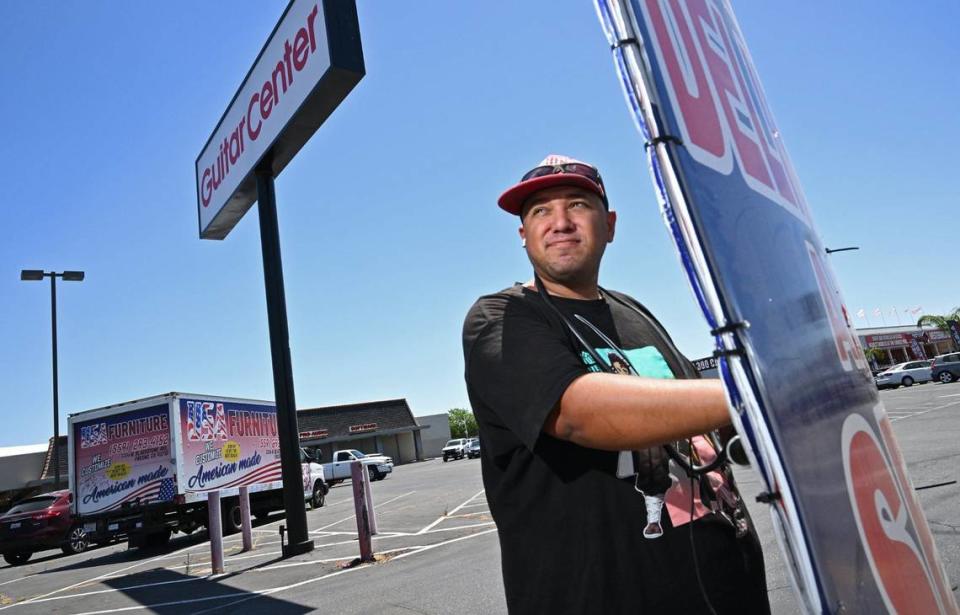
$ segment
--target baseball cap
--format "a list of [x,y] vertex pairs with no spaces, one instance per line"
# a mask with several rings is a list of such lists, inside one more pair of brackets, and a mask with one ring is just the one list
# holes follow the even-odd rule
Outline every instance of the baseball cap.
[[517,184],[505,191],[498,199],[498,205],[511,214],[520,215],[524,203],[533,193],[546,188],[563,185],[577,186],[593,192],[602,198],[605,207],[609,208],[606,192],[598,170],[592,165],[566,156],[550,154],[535,167],[526,173]]

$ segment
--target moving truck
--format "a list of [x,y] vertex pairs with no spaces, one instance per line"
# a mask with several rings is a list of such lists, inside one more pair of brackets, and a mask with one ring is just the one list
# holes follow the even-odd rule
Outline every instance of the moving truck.
[[[159,545],[168,541],[172,532],[190,533],[208,522],[207,492],[218,489],[220,493],[224,532],[240,530],[239,486],[249,486],[251,513],[259,518],[283,507],[280,453],[276,409],[271,402],[173,392],[73,414],[68,417],[69,486],[73,496],[73,512],[91,541],[102,542],[126,537],[132,546]],[[313,462],[301,449],[303,493],[315,508],[323,505],[328,488],[321,465]]]

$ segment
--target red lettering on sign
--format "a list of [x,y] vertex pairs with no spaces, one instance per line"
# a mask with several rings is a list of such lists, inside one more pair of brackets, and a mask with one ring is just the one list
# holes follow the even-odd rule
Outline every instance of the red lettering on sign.
[[766,167],[764,156],[760,147],[756,121],[750,105],[741,87],[733,50],[722,18],[712,6],[708,7],[705,1],[690,2],[687,6],[697,30],[699,45],[709,70],[721,108],[726,119],[727,133],[733,140],[738,159],[745,174],[772,189],[772,182]]
[[[950,587],[936,554],[937,552],[923,512],[920,506],[913,487],[905,472],[906,466],[899,448],[894,437],[891,424],[882,406],[878,404],[875,410],[875,417],[880,428],[880,440],[888,452],[900,491],[906,501],[920,540],[920,545],[928,570],[932,576],[942,604],[950,605],[953,601],[952,593],[947,589]],[[955,612],[958,607],[953,603]]]
[[674,4],[663,5],[652,0],[647,5],[652,17],[652,25],[656,31],[665,70],[669,72],[675,104],[679,109],[678,119],[685,124],[684,141],[692,144],[719,160],[729,157],[719,116],[709,82],[697,50],[689,18],[686,12],[677,10]]
[[750,188],[783,206],[809,223],[809,214],[796,187],[796,183],[744,43],[735,25],[715,0],[645,0],[642,6],[645,20],[651,29],[653,52],[663,70],[667,94],[674,109],[684,144],[695,160],[723,174],[733,171],[732,157],[736,159],[742,176]]
[[[248,102],[246,112],[231,132],[218,146],[218,154],[216,160],[202,171],[200,183],[201,202],[204,207],[208,206],[215,192],[229,173],[231,166],[236,165],[245,152],[244,131],[250,142],[256,141],[261,132],[264,121],[268,120],[275,108],[281,104],[283,96],[294,83],[294,74],[304,69],[316,49],[316,20],[319,14],[319,6],[315,5],[306,20],[306,27],[301,27],[294,36],[294,41],[286,40],[283,45],[284,53],[267,80],[252,94]],[[254,109],[259,110],[259,117],[254,117]]]
[[212,173],[210,168],[205,168],[202,175],[201,182],[201,200],[204,207],[208,207],[212,194],[212,184],[210,178]]
[[293,46],[293,61],[295,69],[298,71],[302,70],[306,62],[309,39],[309,37],[305,28],[301,28],[296,35]]
[[265,120],[269,118],[273,107],[274,95],[273,85],[271,81],[267,81],[263,85],[260,95],[260,111],[261,117]]
[[845,419],[842,430],[843,461],[848,493],[862,544],[874,577],[888,611],[904,613],[944,613],[936,582],[929,573],[932,568],[920,549],[914,534],[918,529],[903,498],[903,487],[892,472],[882,445],[869,422],[858,414],[851,414]]
[[259,101],[259,94],[257,93],[252,96],[248,105],[246,120],[247,122],[247,131],[251,141],[256,140],[261,130],[262,125],[262,121],[258,120],[255,129],[251,120],[252,111]]

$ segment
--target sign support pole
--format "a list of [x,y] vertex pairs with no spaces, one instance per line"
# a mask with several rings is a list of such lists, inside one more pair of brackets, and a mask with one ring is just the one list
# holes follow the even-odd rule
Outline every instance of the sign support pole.
[[308,534],[302,484],[302,473],[288,328],[273,174],[267,157],[256,170],[259,219],[275,393],[279,442],[280,446],[284,504],[289,541],[283,547],[281,555],[285,558],[311,551],[315,546]]

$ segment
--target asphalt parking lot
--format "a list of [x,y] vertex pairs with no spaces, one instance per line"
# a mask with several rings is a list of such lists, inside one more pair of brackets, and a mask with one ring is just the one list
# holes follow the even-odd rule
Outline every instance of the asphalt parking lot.
[[[404,591],[413,590],[408,598],[428,607],[427,612],[444,612],[459,600],[466,612],[496,612],[503,609],[498,563],[489,570],[475,570],[474,544],[483,541],[488,555],[483,561],[498,562],[495,531],[482,490],[478,459],[445,463],[435,460],[397,467],[393,475],[372,485],[380,533],[373,540],[379,563],[351,568],[342,567],[359,555],[350,483],[331,488],[325,507],[307,512],[308,525],[318,547],[313,552],[285,560],[280,560],[279,516],[254,527],[255,550],[243,554],[238,534],[225,539],[225,575],[211,575],[209,544],[205,532],[173,538],[167,547],[159,550],[127,550],[124,544],[109,546],[70,556],[51,551],[36,554],[26,566],[0,568],[0,609],[16,613],[108,613],[141,610],[175,613],[226,612],[243,606],[280,613],[300,613],[324,608],[332,587],[339,588],[338,611],[348,613],[406,609]],[[494,586],[488,603],[467,594],[478,574],[485,574]],[[430,576],[436,580],[452,577],[431,590],[416,580],[432,567],[438,569]],[[448,599],[446,592],[451,583],[462,583],[461,592]]]
[[[499,548],[482,487],[478,459],[443,463],[439,459],[397,467],[390,478],[373,484],[380,534],[373,539],[378,563],[347,568],[342,567],[358,555],[350,484],[333,487],[323,508],[307,512],[308,526],[318,546],[313,552],[286,560],[280,560],[279,516],[255,527],[255,550],[241,553],[239,535],[226,538],[225,574],[211,576],[209,546],[204,532],[174,538],[167,547],[157,550],[127,550],[125,545],[111,545],[68,557],[55,550],[37,554],[25,567],[0,566],[0,611],[15,613],[119,613],[145,611],[162,613],[251,612],[304,613],[319,610],[343,613],[505,613],[499,567]],[[959,479],[960,385],[929,384],[881,392],[915,486],[920,487]],[[960,576],[960,488],[954,484],[918,491],[949,576],[956,583]],[[765,509],[753,500],[760,487],[755,474],[739,469],[737,478],[756,522],[766,556],[771,603],[775,613],[800,613]]]

